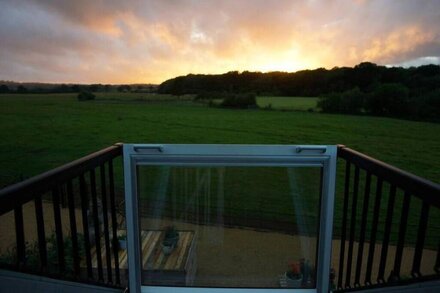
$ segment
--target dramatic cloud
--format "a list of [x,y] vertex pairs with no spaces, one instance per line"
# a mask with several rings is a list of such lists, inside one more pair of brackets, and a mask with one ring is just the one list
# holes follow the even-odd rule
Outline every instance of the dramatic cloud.
[[290,71],[318,67],[351,66],[363,61],[372,61],[380,64],[413,65],[438,61],[440,57],[440,2],[435,0],[430,1],[392,0],[336,0],[328,1],[308,0],[298,1],[234,0],[222,1],[206,0],[106,1],[0,0],[0,79],[31,81],[123,83],[128,82],[160,82],[168,78],[189,73],[218,73],[233,70],[271,71],[275,70]]

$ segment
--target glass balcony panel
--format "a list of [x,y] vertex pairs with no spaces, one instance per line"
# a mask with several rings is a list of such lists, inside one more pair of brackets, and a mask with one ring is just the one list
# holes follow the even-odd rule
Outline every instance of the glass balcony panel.
[[320,168],[314,167],[193,167],[171,166],[144,166],[138,166],[138,193],[141,247],[142,285],[253,288],[315,288],[316,270],[316,251],[319,221],[320,193]]

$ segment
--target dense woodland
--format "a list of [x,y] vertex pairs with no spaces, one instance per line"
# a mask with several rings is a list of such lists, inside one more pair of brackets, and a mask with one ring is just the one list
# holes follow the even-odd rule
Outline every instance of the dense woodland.
[[379,66],[373,63],[365,62],[353,67],[336,67],[330,70],[322,68],[314,70],[304,70],[293,73],[279,72],[264,73],[247,71],[240,73],[236,71],[217,75],[194,75],[180,76],[163,82],[158,89],[158,93],[177,94],[198,94],[206,92],[230,93],[253,93],[257,95],[284,96],[300,96],[321,97],[318,105],[324,112],[378,115],[420,120],[438,121],[440,117],[440,65],[429,65],[408,68]]

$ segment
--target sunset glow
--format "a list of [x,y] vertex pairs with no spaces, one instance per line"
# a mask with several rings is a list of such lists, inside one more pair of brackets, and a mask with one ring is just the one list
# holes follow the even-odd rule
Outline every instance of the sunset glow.
[[243,71],[294,71],[321,67],[350,66],[366,61],[387,65],[434,63],[440,63],[440,1],[399,1],[395,0],[357,1],[342,0],[332,1],[227,1],[56,1],[0,1],[0,79],[26,81],[88,83],[159,83],[169,78],[190,73],[221,73],[234,70]]

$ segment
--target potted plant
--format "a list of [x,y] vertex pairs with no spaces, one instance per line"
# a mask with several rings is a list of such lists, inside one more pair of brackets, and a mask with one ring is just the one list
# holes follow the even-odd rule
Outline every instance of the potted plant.
[[287,282],[287,287],[296,288],[297,288],[301,287],[303,279],[303,274],[301,271],[301,266],[300,262],[292,262],[288,264],[289,269],[285,272],[286,284]]
[[126,235],[119,235],[118,237],[118,241],[119,249],[124,250],[128,249],[127,248],[127,242]]
[[303,281],[302,283],[303,287],[309,288],[314,282],[316,275],[314,267],[311,265],[309,260],[304,258],[303,258],[301,259],[300,260],[300,266],[301,272],[303,275]]
[[165,229],[165,234],[164,238],[162,242],[162,248],[163,252],[165,255],[169,255],[177,245],[179,238],[179,234],[175,228],[174,226],[170,226]]

